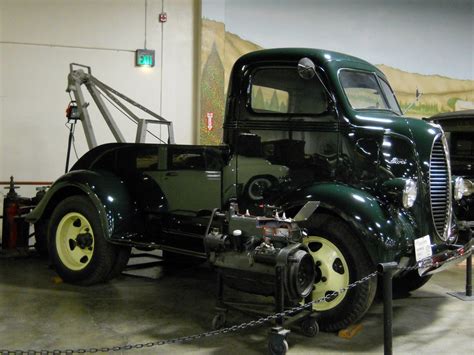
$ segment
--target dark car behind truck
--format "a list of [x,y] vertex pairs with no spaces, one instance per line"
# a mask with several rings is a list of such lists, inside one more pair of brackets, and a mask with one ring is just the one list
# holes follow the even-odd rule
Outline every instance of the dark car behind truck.
[[[227,99],[223,142],[222,146],[203,146],[164,144],[112,144],[100,146],[86,153],[67,174],[59,178],[29,217],[31,222],[50,226],[47,235],[50,253],[58,271],[66,281],[85,283],[104,281],[118,273],[125,264],[131,247],[160,248],[172,255],[182,254],[207,259],[228,279],[230,286],[258,293],[271,294],[271,290],[257,290],[246,284],[258,284],[263,272],[247,267],[261,261],[259,254],[264,251],[276,255],[300,242],[295,250],[305,260],[304,252],[314,259],[314,298],[320,298],[340,289],[374,271],[378,263],[396,261],[400,267],[414,265],[423,257],[460,261],[458,254],[471,251],[471,245],[460,247],[452,213],[452,201],[460,186],[453,186],[445,136],[441,128],[420,120],[404,117],[385,75],[374,66],[358,58],[330,51],[311,49],[275,49],[251,53],[239,58],[232,70]],[[340,329],[361,318],[374,300],[377,280],[373,279],[314,307],[319,313],[320,326],[327,330]],[[289,233],[291,220],[307,203],[319,203],[318,207],[305,222],[300,222],[302,239]],[[420,287],[430,276],[412,271],[396,274],[399,285],[409,290]],[[269,235],[265,228],[255,228],[270,205],[278,214],[277,221],[289,220],[287,227],[275,227]],[[425,255],[415,255],[415,243],[432,252]],[[216,225],[214,217],[222,211],[231,214]],[[280,101],[278,107],[264,104],[274,96]],[[241,255],[249,255],[249,264],[241,264]],[[297,276],[306,275],[303,263]]]
[[466,111],[449,112],[436,115],[425,119],[426,120],[440,125],[444,130],[446,135],[450,153],[451,168],[453,176],[462,177],[465,182],[465,196],[454,203],[454,211],[459,223],[467,223],[470,229],[474,229],[474,187],[472,182],[474,181],[474,110],[464,110]]

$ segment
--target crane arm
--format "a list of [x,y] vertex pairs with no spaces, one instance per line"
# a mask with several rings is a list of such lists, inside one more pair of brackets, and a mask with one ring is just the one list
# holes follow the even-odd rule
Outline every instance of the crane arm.
[[[83,127],[89,149],[94,148],[97,144],[93,128],[88,110],[89,103],[85,101],[81,85],[85,85],[112,133],[117,142],[125,142],[125,139],[102,98],[102,94],[106,96],[126,113],[130,119],[137,124],[136,143],[141,143],[145,142],[147,127],[148,124],[160,124],[168,126],[168,143],[174,144],[174,136],[172,123],[161,116],[97,79],[91,74],[91,67],[75,63],[71,63],[68,78],[68,85],[66,91],[72,94],[77,103],[80,117]],[[139,117],[119,99],[124,101],[153,117],[155,119],[144,119]],[[87,73],[82,69],[75,69],[75,67],[87,68]]]

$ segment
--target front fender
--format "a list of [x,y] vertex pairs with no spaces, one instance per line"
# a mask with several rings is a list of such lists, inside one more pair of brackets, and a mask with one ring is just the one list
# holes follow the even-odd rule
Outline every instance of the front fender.
[[402,210],[386,207],[370,193],[346,185],[335,183],[320,183],[304,188],[299,188],[282,197],[277,203],[286,210],[303,205],[308,201],[320,201],[320,207],[316,210],[315,214],[326,212],[337,215],[347,223],[365,247],[374,264],[391,261],[398,261],[401,257],[411,253],[416,227],[407,213]]
[[133,215],[132,205],[133,205],[123,181],[115,175],[106,171],[80,170],[76,170],[68,173],[59,178],[50,188],[33,211],[26,216],[26,220],[31,223],[35,223],[43,219],[48,219],[56,206],[64,199],[72,195],[79,194],[88,196],[97,209],[103,229],[107,238],[110,240],[119,238],[130,231]]

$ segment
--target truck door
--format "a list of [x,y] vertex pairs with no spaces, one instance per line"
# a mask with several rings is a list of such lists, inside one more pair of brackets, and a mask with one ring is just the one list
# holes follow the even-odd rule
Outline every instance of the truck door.
[[327,92],[318,77],[304,79],[298,74],[296,64],[259,63],[253,70],[249,70],[249,78],[244,82],[246,97],[242,99],[246,104],[240,107],[238,127],[238,134],[234,134],[238,156],[237,183],[240,188],[239,201],[262,204],[268,195],[269,201],[272,196],[281,195],[290,185],[294,187],[326,180],[333,180],[337,163],[338,141],[338,119],[330,103]]

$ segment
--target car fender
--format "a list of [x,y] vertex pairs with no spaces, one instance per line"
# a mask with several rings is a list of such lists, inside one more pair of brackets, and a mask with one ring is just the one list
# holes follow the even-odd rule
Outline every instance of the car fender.
[[363,244],[374,264],[397,260],[411,251],[413,244],[413,238],[416,234],[416,227],[410,219],[408,211],[387,206],[368,192],[346,185],[332,182],[315,184],[304,188],[298,188],[281,197],[276,203],[286,210],[293,210],[304,205],[308,201],[320,201],[319,208],[315,211],[315,215],[326,212],[337,216],[346,222]]
[[70,196],[79,194],[87,196],[97,209],[103,230],[107,239],[119,241],[120,237],[132,232],[132,221],[134,213],[132,209],[134,205],[126,188],[124,181],[115,175],[106,171],[84,170],[76,170],[68,173],[59,178],[51,187],[32,212],[26,216],[26,220],[31,223],[35,223],[42,219],[48,219],[57,204],[64,199]]

